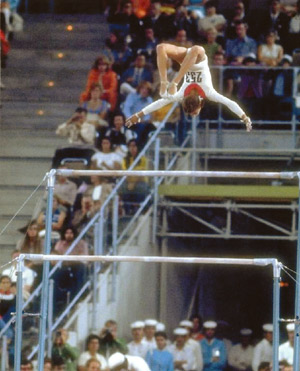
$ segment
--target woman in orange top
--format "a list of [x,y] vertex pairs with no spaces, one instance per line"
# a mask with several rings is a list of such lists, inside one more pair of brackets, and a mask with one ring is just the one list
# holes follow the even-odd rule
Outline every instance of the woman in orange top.
[[117,101],[118,94],[117,89],[118,87],[117,74],[110,69],[108,59],[102,56],[101,56],[96,59],[92,68],[89,73],[88,77],[85,91],[81,94],[80,101],[81,103],[90,99],[90,93],[91,86],[95,83],[99,84],[102,88],[103,92],[101,99],[107,100],[110,104],[110,109],[112,112],[115,108]]

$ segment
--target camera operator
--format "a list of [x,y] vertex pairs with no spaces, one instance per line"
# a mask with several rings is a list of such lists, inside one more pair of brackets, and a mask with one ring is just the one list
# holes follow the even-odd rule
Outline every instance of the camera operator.
[[100,335],[100,346],[99,351],[106,359],[107,360],[113,353],[120,352],[124,354],[126,354],[127,350],[127,348],[125,340],[118,338],[117,337],[117,325],[116,321],[112,320],[109,320],[105,322],[105,326],[104,327],[101,331],[99,335]]
[[76,365],[76,361],[79,355],[79,351],[76,347],[72,347],[71,345],[67,343],[68,337],[68,331],[65,329],[60,328],[56,333],[52,350],[52,359],[56,359],[56,358],[60,357],[64,360],[65,364],[65,369],[68,371],[75,371],[77,370]]

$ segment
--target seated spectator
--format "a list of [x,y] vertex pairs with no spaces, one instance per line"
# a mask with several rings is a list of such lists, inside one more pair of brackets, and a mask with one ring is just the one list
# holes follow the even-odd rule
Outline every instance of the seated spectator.
[[251,53],[253,53],[256,55],[257,48],[256,41],[248,36],[247,37],[247,33],[248,25],[242,22],[238,22],[240,23],[236,23],[235,29],[236,37],[231,40],[227,40],[226,45],[226,55],[229,59],[233,57],[238,58],[239,63],[241,63],[245,57]]
[[15,312],[15,296],[12,292],[11,289],[12,281],[10,277],[9,276],[1,275],[0,280],[0,319],[4,321],[4,322],[8,322],[10,320],[11,316],[11,312]]
[[300,1],[298,0],[296,4],[295,5],[295,12],[292,16],[289,22],[288,38],[287,39],[286,43],[287,49],[286,47],[288,53],[292,53],[294,49],[299,48],[299,44],[300,24]]
[[137,371],[150,371],[150,369],[144,359],[138,356],[124,355],[118,352],[112,355],[109,359],[108,364],[110,371],[119,371],[117,370],[130,371],[132,370]]
[[89,359],[86,363],[85,367],[85,371],[101,371],[101,362],[99,361],[95,358],[93,358]]
[[94,82],[91,86],[89,96],[90,94],[90,100],[83,103],[82,107],[86,109],[87,113],[86,122],[95,126],[96,130],[100,133],[104,132],[108,126],[108,122],[106,120],[109,109],[109,105],[107,101],[101,99],[102,94],[102,90],[100,85]]
[[112,120],[112,128],[107,131],[106,136],[110,138],[113,147],[116,152],[120,154],[121,158],[125,156],[127,152],[127,144],[131,139],[135,139],[137,135],[136,134],[133,130],[128,129],[125,125],[125,118],[124,114],[120,112],[120,113],[117,112],[113,115]]
[[158,43],[158,41],[154,35],[154,32],[152,28],[146,28],[144,31],[144,36],[140,41],[138,44],[132,46],[135,50],[136,48],[138,54],[142,54],[146,57],[146,62],[153,66],[156,64],[156,47]]
[[207,31],[213,28],[217,31],[217,36],[223,37],[224,36],[224,32],[226,25],[226,21],[225,17],[221,14],[217,14],[217,9],[216,4],[214,0],[210,0],[205,3],[205,7],[206,13],[205,17],[198,20],[198,30],[201,36],[205,37],[207,33]]
[[174,38],[173,42],[171,39],[170,43],[175,45],[177,46],[181,46],[187,48],[189,48],[193,46],[192,42],[188,40],[186,31],[183,29],[181,29],[176,32],[175,40]]
[[52,371],[52,362],[51,358],[45,357],[44,360],[44,367],[43,371]]
[[131,329],[132,337],[133,340],[127,344],[128,350],[128,354],[131,356],[137,356],[143,358],[145,358],[148,350],[148,346],[144,341],[143,339],[144,335],[144,322],[140,321],[136,321],[130,325]]
[[165,332],[160,331],[155,333],[155,339],[157,348],[147,352],[146,361],[151,371],[158,371],[162,370],[169,371],[174,371],[173,362],[173,357],[171,353],[167,349],[167,336]]
[[33,365],[31,361],[25,358],[22,358],[21,361],[20,370],[23,371],[29,371],[34,370]]
[[[130,93],[127,97],[124,103],[123,111],[125,115],[126,119],[135,113],[141,110],[149,104],[153,102],[151,95],[150,97],[151,91],[151,84],[144,81],[139,84],[137,88],[136,93]],[[150,114],[143,117],[143,121],[135,125],[133,129],[137,134],[137,139],[140,146],[143,147],[148,139],[148,135],[150,131],[155,130],[155,127],[151,124],[149,124],[151,118]]]
[[68,344],[68,339],[69,335],[66,329],[61,328],[56,332],[52,350],[52,364],[53,370],[62,370],[57,366],[66,365],[66,370],[71,371],[75,371],[77,370],[76,366],[76,362],[78,358],[79,354],[79,350],[75,347]]
[[148,350],[151,351],[151,350],[156,348],[157,347],[155,339],[156,326],[158,322],[157,320],[153,319],[147,319],[143,322],[145,323],[144,331],[144,335],[145,335],[143,340],[148,344]]
[[100,362],[101,366],[101,370],[105,370],[107,367],[107,362],[105,358],[100,354],[98,353],[100,344],[100,338],[96,335],[92,334],[87,337],[86,342],[86,351],[80,354],[78,361],[78,371],[86,371],[85,366],[88,360],[94,358],[98,360]]
[[201,315],[197,314],[193,315],[190,318],[193,324],[193,328],[191,330],[191,337],[195,340],[201,341],[204,337],[202,333],[202,327],[203,321]]
[[80,232],[88,223],[94,214],[93,203],[92,197],[89,195],[83,195],[82,199],[81,200],[81,208],[75,211],[71,221],[72,225]]
[[52,362],[52,371],[62,371],[67,370],[65,361],[64,360],[61,356],[58,356],[54,358]]
[[202,351],[200,343],[196,340],[192,338],[192,334],[193,322],[192,322],[188,320],[184,320],[179,323],[180,328],[185,328],[188,332],[186,343],[186,345],[191,347],[195,359],[196,365],[196,370],[202,370],[203,368],[203,360]]
[[58,135],[67,137],[70,144],[74,144],[79,145],[86,144],[93,145],[96,135],[96,131],[94,125],[87,122],[87,109],[79,107],[68,121],[58,126],[56,133]]
[[[126,214],[133,214],[138,207],[140,203],[144,200],[146,196],[149,191],[149,186],[146,178],[130,176],[126,180],[122,185],[120,191],[122,199],[124,203],[124,207]],[[122,168],[125,170],[129,169],[137,157],[139,152],[136,140],[131,140],[128,144],[128,154],[123,160]],[[147,170],[147,159],[143,156],[139,161],[137,165],[132,170]]]
[[251,341],[252,329],[245,328],[240,330],[240,337],[241,341],[230,349],[228,356],[228,363],[230,367],[231,367],[233,371],[243,371],[251,369],[252,362],[253,356],[253,346],[251,345]]
[[92,157],[92,168],[95,169],[100,170],[98,169],[107,170],[119,170],[121,167],[121,159],[119,155],[113,150],[112,145],[110,138],[106,137],[100,139],[99,151],[95,153]]
[[[83,285],[86,273],[86,262],[72,261],[65,261],[58,270],[54,273],[55,289],[55,311],[59,312],[58,307],[62,306],[65,303],[66,293],[70,293],[70,299],[71,301]],[[77,237],[77,230],[73,227],[70,226],[63,229],[61,233],[61,238],[55,245],[53,252],[54,254],[65,255]],[[87,243],[83,240],[80,240],[69,254],[70,255],[88,255],[89,251]]]
[[133,5],[134,13],[139,19],[145,17],[148,12],[150,8],[151,2],[150,0],[135,0],[134,2],[133,0]]
[[188,333],[187,329],[180,328],[176,328],[173,332],[175,338],[175,342],[169,346],[168,351],[172,354],[174,363],[174,370],[176,371],[184,369],[189,370],[196,370],[196,361],[193,352],[192,348],[186,344]]
[[168,16],[161,11],[161,3],[158,1],[154,1],[151,5],[149,10],[149,14],[147,15],[143,18],[143,22],[145,29],[149,28],[153,28],[155,38],[159,39],[160,42],[163,39],[167,38],[171,35],[169,35],[170,30],[168,30],[168,23],[169,21]]
[[207,29],[205,33],[206,41],[203,45],[203,47],[205,50],[206,54],[208,58],[209,64],[211,64],[213,63],[214,55],[218,52],[222,52],[222,46],[216,41],[217,37],[217,30],[213,28],[209,28],[211,29]]
[[152,82],[153,80],[152,72],[146,67],[146,60],[145,56],[141,54],[136,57],[134,64],[134,66],[130,67],[126,70],[124,72],[121,77],[121,81],[120,92],[121,94],[126,95],[130,93],[135,93],[138,86],[141,82],[145,81]]
[[103,91],[101,97],[101,99],[108,101],[110,105],[110,110],[113,111],[116,105],[118,96],[117,97],[118,82],[116,73],[110,69],[110,64],[108,59],[104,56],[99,56],[95,61],[93,66],[88,75],[88,77],[85,91],[81,95],[80,100],[81,104],[82,102],[90,100],[90,90],[93,84],[98,84],[102,87]]
[[182,5],[177,7],[174,14],[170,15],[168,24],[169,32],[170,32],[169,37],[171,38],[175,36],[179,30],[185,30],[186,32],[186,37],[191,40],[195,40],[197,36],[197,22],[195,18],[191,16],[190,12],[188,12],[188,9],[184,6]]
[[124,354],[128,353],[127,352],[127,348],[125,340],[117,337],[117,325],[116,321],[112,320],[109,320],[105,322],[105,326],[104,327],[101,331],[99,337],[100,335],[100,344],[99,353],[103,355],[106,359],[107,360],[113,353],[120,352]]
[[[56,196],[59,202],[59,204],[67,208],[68,210],[74,204],[76,197],[77,191],[77,187],[75,183],[70,180],[66,177],[61,175],[57,175],[56,177],[56,181],[54,187],[54,193]],[[59,166],[58,169],[67,169],[67,167],[65,166]]]
[[246,17],[245,10],[245,6],[243,2],[238,0],[235,4],[233,8],[233,13],[228,19],[226,30],[226,38],[230,39],[234,39],[236,37],[235,26],[236,28],[236,23],[241,23],[239,22],[247,23],[248,17]]
[[258,61],[262,64],[267,66],[276,67],[282,59],[283,53],[283,49],[281,45],[275,43],[276,39],[276,34],[272,31],[270,31],[266,36],[266,43],[264,44],[259,45],[257,53],[258,57]]
[[[66,213],[65,208],[64,208],[59,205],[58,198],[55,194],[53,197],[52,218],[52,230],[55,231],[59,232],[62,230],[66,217]],[[41,231],[45,229],[45,222],[46,210],[43,211],[42,210],[38,217],[37,222],[40,232],[40,236],[42,234]]]
[[110,33],[110,37],[105,40],[106,49],[104,53],[108,58],[112,60],[112,67],[113,71],[120,75],[124,72],[126,68],[128,68],[129,64],[131,61],[133,56],[133,52],[132,50],[125,41],[123,36],[118,33],[120,32],[114,31]]
[[[37,273],[29,267],[31,262],[25,259],[22,277],[23,289],[23,297],[26,301],[29,298],[31,290],[32,287],[36,276],[37,276]],[[2,275],[10,277],[12,283],[16,283],[17,281],[17,261],[13,261],[13,262],[10,267],[7,268],[3,270]],[[16,250],[12,252],[12,260],[16,259],[20,254],[20,251]]]

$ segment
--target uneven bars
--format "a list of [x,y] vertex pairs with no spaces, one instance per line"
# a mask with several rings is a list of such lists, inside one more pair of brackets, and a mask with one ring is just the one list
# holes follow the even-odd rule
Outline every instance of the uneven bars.
[[109,177],[120,177],[127,176],[148,177],[173,176],[179,177],[216,178],[225,178],[229,177],[234,178],[248,178],[275,179],[293,179],[298,176],[298,172],[252,172],[230,171],[181,171],[159,170],[90,170],[57,169],[59,170],[52,170],[47,176],[56,174],[67,177],[70,176],[88,176],[95,175]]
[[255,265],[259,266],[276,265],[278,264],[277,259],[271,258],[241,259],[243,258],[224,258],[178,257],[143,256],[122,256],[92,255],[54,255],[32,254],[21,254],[18,259],[24,259],[36,261],[85,261],[120,262],[133,262],[174,263],[197,264],[212,264]]

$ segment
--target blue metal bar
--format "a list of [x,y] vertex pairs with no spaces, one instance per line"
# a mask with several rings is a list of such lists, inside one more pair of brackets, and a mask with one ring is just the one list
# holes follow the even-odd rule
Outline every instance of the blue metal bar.
[[278,264],[277,259],[273,264],[273,345],[272,343],[273,349],[273,361],[272,359],[273,367],[273,371],[279,371],[279,329],[280,307],[280,279],[281,281],[280,275],[281,265]]
[[[41,297],[41,313],[39,333],[39,343],[38,366],[38,371],[43,371],[44,366],[45,344],[46,329],[47,313],[48,306],[49,284],[49,279],[50,261],[44,261],[43,264],[42,292]],[[53,195],[54,191],[55,179],[55,170],[51,170],[48,175],[48,180],[47,184],[48,188],[48,192],[45,227],[46,229],[44,252],[45,255],[49,255],[51,251],[51,243],[52,221]]]
[[[295,320],[294,342],[294,350],[293,369],[295,370],[299,370],[300,362],[300,322],[300,289],[298,280],[297,278],[297,282],[295,290],[296,290],[295,295],[295,316],[296,322]],[[298,173],[299,198],[298,199],[298,228],[297,251],[297,265],[296,267],[297,277],[299,277],[300,271],[300,173]]]
[[[117,247],[118,235],[118,217],[119,203],[119,199],[118,195],[115,195],[113,201],[113,212],[112,233],[112,255],[117,255],[118,253]],[[111,297],[112,301],[116,301],[116,295],[117,275],[117,263],[113,261],[112,280],[112,295]]]
[[15,339],[15,345],[14,366],[14,370],[19,371],[21,368],[21,362],[22,340],[22,318],[23,296],[23,280],[24,258],[22,254],[19,257],[17,264],[17,284],[16,307],[16,316]]
[[[154,192],[153,206],[152,235],[152,242],[154,245],[156,238],[157,226],[157,222],[158,202],[158,177],[154,177],[153,182],[154,180],[154,187],[153,194]],[[155,146],[154,165],[154,170],[159,170],[159,166],[160,148],[160,140],[158,137],[155,142]]]
[[49,292],[48,311],[48,328],[47,351],[47,355],[50,359],[51,358],[52,348],[52,334],[53,316],[54,296],[54,280],[52,279],[50,279],[49,284]]
[[2,355],[1,362],[1,371],[6,371],[7,367],[6,366],[8,358],[7,349],[7,337],[5,334],[2,339]]

